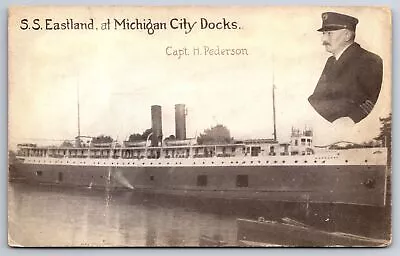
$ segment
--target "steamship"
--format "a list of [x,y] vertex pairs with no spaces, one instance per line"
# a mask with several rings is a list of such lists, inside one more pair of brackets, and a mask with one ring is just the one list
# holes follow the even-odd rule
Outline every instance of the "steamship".
[[176,104],[175,109],[175,126],[176,138],[172,140],[162,140],[161,106],[155,105],[151,107],[152,133],[143,142],[103,143],[94,143],[89,137],[77,135],[74,146],[66,147],[45,147],[34,144],[19,144],[16,159],[10,166],[10,176],[29,183],[63,186],[80,186],[94,188],[130,189],[147,193],[201,197],[208,198],[242,199],[293,202],[332,203],[379,206],[385,206],[387,166],[387,151],[386,147],[362,148],[318,147],[313,144],[313,133],[311,129],[300,130],[292,129],[290,143],[279,143],[276,138],[275,117],[274,121],[274,139],[249,139],[226,144],[197,144],[196,138],[190,139],[186,138],[186,116],[184,104]]

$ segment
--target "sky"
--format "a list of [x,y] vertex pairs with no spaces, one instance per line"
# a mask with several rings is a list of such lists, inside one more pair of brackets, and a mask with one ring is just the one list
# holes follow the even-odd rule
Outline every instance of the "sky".
[[[391,37],[390,14],[387,10],[378,8],[262,7],[201,8],[175,7],[142,8],[126,7],[104,8],[100,7],[82,8],[38,7],[34,9],[21,9],[10,12],[9,27],[9,144],[12,148],[16,143],[31,142],[56,144],[65,139],[73,139],[77,134],[77,87],[79,91],[81,135],[96,136],[103,134],[125,141],[131,133],[141,133],[151,126],[150,105],[162,105],[163,131],[165,137],[175,133],[174,104],[187,104],[187,137],[195,137],[206,129],[218,124],[226,125],[234,138],[271,138],[273,133],[272,102],[272,83],[276,86],[277,137],[281,141],[288,141],[292,127],[301,128],[308,127],[313,129],[315,144],[322,145],[341,140],[360,142],[369,140],[379,133],[379,117],[386,117],[391,111]],[[307,100],[313,92],[329,54],[321,44],[321,34],[316,31],[321,25],[321,13],[326,11],[338,11],[358,18],[356,41],[364,48],[381,56],[384,62],[384,75],[381,93],[376,106],[370,115],[358,124],[331,124],[316,113]],[[75,31],[20,30],[20,19],[25,18],[42,20],[48,18],[61,21],[71,18],[77,21],[86,21],[93,17],[97,24],[109,18],[149,19],[167,22],[174,17],[185,18],[191,22],[206,18],[210,21],[228,20],[237,22],[241,29],[235,30],[202,30],[197,27],[187,34],[182,30],[160,30],[151,35],[139,30]],[[178,49],[211,47],[247,49],[248,55],[238,56],[183,56],[179,58],[166,55],[166,48]]]

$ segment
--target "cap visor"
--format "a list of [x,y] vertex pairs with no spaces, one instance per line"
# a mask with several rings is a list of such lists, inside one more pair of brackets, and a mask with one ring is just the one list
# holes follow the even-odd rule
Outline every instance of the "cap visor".
[[331,26],[325,26],[317,30],[317,31],[321,32],[326,31],[332,31],[344,29],[348,28],[345,26],[337,25],[333,25]]

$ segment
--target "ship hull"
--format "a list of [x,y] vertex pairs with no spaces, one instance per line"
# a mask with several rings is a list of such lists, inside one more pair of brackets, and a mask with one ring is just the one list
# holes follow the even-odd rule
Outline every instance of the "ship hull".
[[50,184],[60,186],[78,186],[105,189],[127,189],[156,194],[210,198],[275,201],[282,202],[331,203],[377,206],[381,207],[385,205],[386,181],[386,166],[382,165],[350,165],[276,166],[177,166],[165,167],[137,166],[133,167],[62,165],[34,164],[17,162],[10,166],[10,176],[28,183],[43,184]]

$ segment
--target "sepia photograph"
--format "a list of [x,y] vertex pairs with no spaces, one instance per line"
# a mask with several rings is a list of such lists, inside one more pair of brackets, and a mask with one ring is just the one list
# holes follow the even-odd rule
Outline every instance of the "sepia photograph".
[[136,6],[23,6],[8,8],[8,242],[11,247],[341,247],[386,247],[392,243],[391,157],[392,153],[392,11],[386,7],[246,6],[193,7],[175,6],[144,7]]

